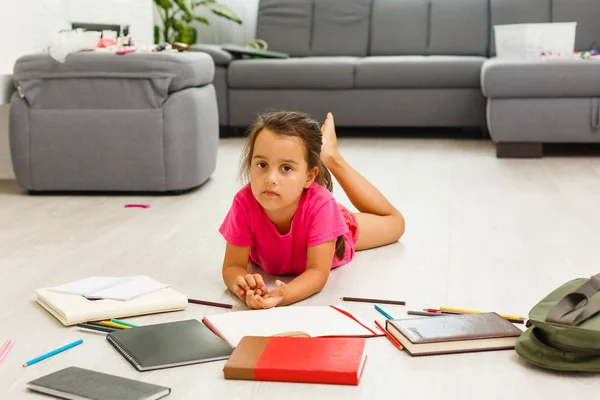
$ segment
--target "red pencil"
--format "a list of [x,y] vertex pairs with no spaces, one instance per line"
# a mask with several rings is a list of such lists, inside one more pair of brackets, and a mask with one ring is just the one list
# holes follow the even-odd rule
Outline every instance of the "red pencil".
[[404,349],[403,348],[403,347],[386,329],[381,326],[377,320],[374,321],[374,322],[380,330],[384,331],[383,332],[390,341],[400,350]]

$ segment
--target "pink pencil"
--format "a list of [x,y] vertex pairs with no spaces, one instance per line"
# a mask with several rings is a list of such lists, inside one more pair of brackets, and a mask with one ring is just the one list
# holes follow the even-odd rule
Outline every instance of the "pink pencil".
[[4,346],[2,351],[0,354],[0,363],[2,363],[2,362],[9,352],[14,345],[15,341],[14,339],[10,340],[9,340],[7,344]]

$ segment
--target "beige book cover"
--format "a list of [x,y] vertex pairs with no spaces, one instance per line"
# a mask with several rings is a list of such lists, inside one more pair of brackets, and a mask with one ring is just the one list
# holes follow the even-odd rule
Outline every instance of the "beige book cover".
[[[50,288],[41,288],[35,290],[37,296],[36,301],[64,325],[68,326],[83,322],[110,319],[165,312],[184,310],[188,306],[187,297],[169,287],[126,301],[104,299],[98,300],[91,300],[77,294],[58,293],[48,290]],[[135,276],[141,281],[154,281],[146,276]]]

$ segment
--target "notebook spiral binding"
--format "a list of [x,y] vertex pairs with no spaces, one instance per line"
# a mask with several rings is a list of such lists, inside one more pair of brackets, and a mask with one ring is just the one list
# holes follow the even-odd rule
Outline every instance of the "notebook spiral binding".
[[109,334],[106,337],[107,341],[113,345],[134,367],[139,371],[142,371],[141,366],[139,361],[125,350],[117,340]]

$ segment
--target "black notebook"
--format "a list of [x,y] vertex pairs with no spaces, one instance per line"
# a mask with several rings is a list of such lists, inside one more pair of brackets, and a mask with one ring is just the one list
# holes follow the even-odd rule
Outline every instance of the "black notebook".
[[139,371],[146,371],[212,361],[228,359],[233,351],[232,347],[213,333],[199,321],[195,319],[150,325],[110,332],[105,338]]
[[171,389],[166,387],[126,378],[77,367],[69,367],[41,377],[26,384],[27,389],[64,399],[77,400],[154,400],[170,395]]

